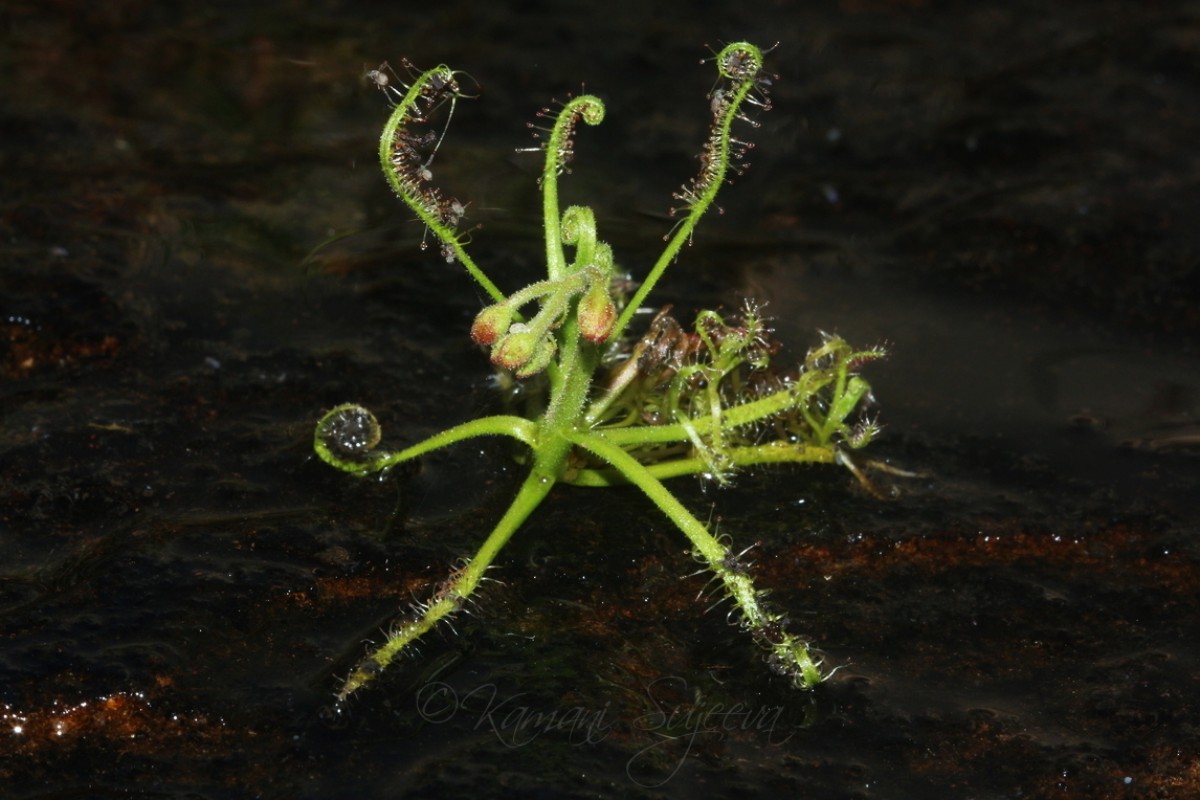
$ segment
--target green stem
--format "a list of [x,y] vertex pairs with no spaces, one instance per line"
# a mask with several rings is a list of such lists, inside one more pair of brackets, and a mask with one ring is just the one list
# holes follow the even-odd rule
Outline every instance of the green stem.
[[571,444],[569,433],[586,397],[595,360],[592,349],[581,353],[573,315],[566,325],[565,341],[562,351],[563,378],[547,412],[535,430],[532,422],[515,417],[491,417],[458,426],[387,459],[391,464],[472,436],[492,434],[512,435],[530,445],[535,453],[534,464],[513,502],[474,557],[442,587],[428,603],[418,604],[416,617],[391,631],[384,643],[370,653],[350,672],[339,694],[339,702],[361,688],[390,665],[400,653],[444,619],[458,610],[477,587],[486,570],[511,537],[543,500],[563,473]]
[[[790,463],[839,463],[839,456],[833,447],[777,442],[758,446],[730,448],[724,452],[733,467],[738,468],[756,465]],[[656,479],[663,480],[681,476],[703,474],[711,469],[710,461],[702,458],[688,457],[643,465],[647,472]],[[573,486],[604,487],[627,484],[631,481],[618,470],[600,470],[586,469],[580,470],[564,480]]]
[[691,541],[701,555],[709,562],[720,561],[725,555],[725,549],[649,470],[618,446],[610,442],[605,434],[597,432],[576,434],[572,437],[573,443],[609,463],[618,472],[643,491],[659,508]]
[[498,415],[476,419],[453,427],[394,454],[390,454],[381,460],[379,469],[387,468],[435,450],[465,440],[482,436],[509,436],[531,447],[536,447],[536,426],[522,417]]
[[[718,417],[702,416],[689,421],[692,431],[702,436],[710,435],[714,429],[729,430],[754,424],[798,406],[803,410],[813,395],[827,384],[832,378],[817,372],[806,372],[790,385],[771,395],[724,409]],[[678,423],[663,425],[642,425],[600,428],[595,430],[603,433],[608,440],[627,449],[658,444],[687,441],[690,437],[688,426]],[[823,427],[815,420],[810,420],[814,430],[820,432]]]
[[764,607],[761,597],[745,569],[722,543],[707,530],[647,469],[622,449],[608,441],[604,434],[598,432],[582,433],[572,436],[573,443],[605,461],[640,489],[691,541],[697,554],[722,580],[728,595],[734,602],[741,615],[741,623],[769,652],[768,660],[774,668],[789,675],[799,688],[812,688],[824,679],[819,662],[813,659],[806,643],[786,630],[782,616]]
[[542,180],[543,212],[547,272],[549,280],[557,280],[566,272],[566,261],[561,240],[558,195],[557,188],[557,170],[554,165],[553,151],[547,147],[547,158]]
[[[380,471],[420,456],[431,451],[471,438],[494,435],[509,436],[531,447],[536,447],[537,431],[534,423],[521,417],[499,415],[477,419],[447,429],[401,451],[392,453],[366,453],[359,457],[339,454],[336,441],[330,441],[330,434],[325,429],[325,424],[336,412],[347,407],[340,407],[322,418],[317,427],[314,440],[314,448],[319,457],[328,464],[346,472],[362,476]],[[370,414],[363,408],[361,413]]]
[[474,557],[460,570],[444,583],[429,602],[417,604],[417,616],[393,629],[384,642],[356,665],[347,677],[338,696],[339,703],[365,685],[390,665],[406,648],[448,616],[460,610],[468,597],[475,591],[495,557],[545,497],[553,486],[553,481],[544,480],[535,469],[524,481],[513,502]]

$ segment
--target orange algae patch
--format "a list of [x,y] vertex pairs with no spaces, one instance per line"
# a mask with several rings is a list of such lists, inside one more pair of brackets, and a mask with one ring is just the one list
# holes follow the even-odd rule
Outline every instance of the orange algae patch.
[[[0,706],[0,739],[10,756],[33,756],[68,750],[77,746],[102,747],[116,753],[153,754],[161,752],[167,742],[185,739],[216,744],[234,737],[221,719],[214,720],[202,714],[163,713],[155,709],[142,693],[121,692],[93,699],[74,702],[55,699],[40,707],[21,711],[8,704]],[[10,773],[8,769],[0,768],[0,777]]]

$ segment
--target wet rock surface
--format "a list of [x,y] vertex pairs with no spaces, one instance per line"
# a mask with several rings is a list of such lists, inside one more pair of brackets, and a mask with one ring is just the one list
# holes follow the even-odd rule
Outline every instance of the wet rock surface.
[[[1198,660],[1200,362],[1197,277],[1198,4],[949,4],[848,2],[808,11],[782,4],[672,16],[644,10],[430,7],[417,14],[326,4],[302,14],[283,4],[224,10],[137,3],[6,8],[0,165],[0,777],[12,797],[667,796],[929,797],[1170,798],[1200,795]],[[481,301],[467,277],[429,252],[373,165],[386,104],[361,76],[384,59],[452,63],[480,81],[480,100],[462,104],[438,158],[437,178],[468,199],[476,255],[506,287],[524,285],[539,268],[536,171],[524,122],[551,97],[586,87],[610,103],[605,126],[580,134],[568,200],[595,203],[602,232],[635,276],[669,225],[670,192],[693,172],[707,112],[703,41],[781,39],[768,64],[780,74],[745,177],[737,179],[657,294],[681,311],[761,297],[798,358],[823,328],[863,344],[887,340],[894,355],[870,370],[886,432],[871,454],[923,476],[888,480],[891,500],[872,499],[836,468],[749,473],[728,490],[677,482],[683,501],[749,550],[759,581],[842,670],[815,694],[796,693],[771,674],[748,639],[707,602],[684,540],[634,490],[559,489],[511,544],[473,611],[345,709],[331,706],[337,682],[375,636],[476,547],[508,500],[521,469],[504,446],[454,448],[380,481],[353,481],[311,458],[313,424],[326,408],[357,401],[379,416],[385,443],[410,442],[496,406],[486,363],[466,334]]]

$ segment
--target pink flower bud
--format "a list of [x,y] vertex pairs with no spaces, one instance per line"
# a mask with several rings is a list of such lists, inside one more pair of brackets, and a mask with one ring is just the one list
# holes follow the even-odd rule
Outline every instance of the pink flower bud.
[[506,304],[495,304],[485,308],[479,312],[472,325],[470,334],[473,341],[477,344],[486,346],[491,345],[508,330],[513,314],[512,310]]
[[616,306],[609,294],[607,284],[597,280],[579,302],[577,319],[581,335],[589,341],[598,344],[604,342],[613,330],[617,315]]
[[515,377],[522,379],[528,378],[545,370],[549,365],[557,350],[557,343],[553,335],[547,335],[542,338],[529,361],[514,372]]
[[532,358],[539,343],[539,338],[534,333],[523,328],[519,330],[512,330],[501,338],[494,346],[491,353],[491,361],[495,366],[506,369],[515,370],[526,364]]

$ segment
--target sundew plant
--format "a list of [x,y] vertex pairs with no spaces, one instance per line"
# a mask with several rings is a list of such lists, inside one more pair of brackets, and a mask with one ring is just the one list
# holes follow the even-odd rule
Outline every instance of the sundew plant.
[[379,141],[382,172],[397,196],[421,220],[446,262],[459,262],[491,300],[475,317],[469,335],[506,377],[541,386],[546,398],[529,416],[493,415],[468,421],[397,451],[380,449],[381,426],[369,411],[352,403],[329,410],[316,425],[314,449],[323,461],[356,477],[376,474],[435,450],[478,437],[510,437],[528,449],[528,473],[509,506],[473,556],[464,559],[435,590],[406,610],[343,680],[339,702],[363,688],[434,627],[462,609],[508,541],[558,483],[597,488],[633,484],[689,539],[694,556],[713,576],[716,591],[733,603],[731,617],[763,651],[769,667],[806,690],[829,676],[803,636],[791,629],[786,615],[770,607],[753,579],[745,551],[733,548],[727,535],[714,535],[663,483],[670,479],[696,474],[721,484],[747,466],[792,463],[838,463],[871,488],[850,454],[871,442],[879,427],[860,410],[871,391],[858,368],[885,355],[881,347],[856,350],[837,336],[824,335],[799,364],[776,365],[780,349],[760,308],[749,302],[733,313],[702,310],[688,326],[675,319],[666,305],[640,333],[630,327],[728,180],[746,168],[747,132],[759,126],[754,117],[770,110],[772,77],[765,69],[762,49],[740,41],[716,53],[717,81],[706,98],[712,118],[699,156],[700,170],[674,193],[676,221],[657,260],[641,274],[619,272],[612,248],[599,238],[594,212],[586,206],[559,207],[559,179],[569,172],[580,127],[602,124],[606,108],[599,98],[585,93],[539,112],[545,278],[507,293],[472,259],[462,225],[469,204],[444,194],[434,183],[431,165],[457,102],[468,97],[459,84],[465,74],[443,65],[422,72],[408,65],[407,82],[380,68],[369,75],[396,103]]

